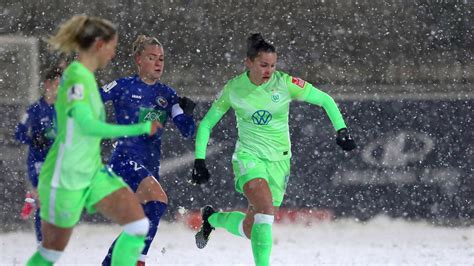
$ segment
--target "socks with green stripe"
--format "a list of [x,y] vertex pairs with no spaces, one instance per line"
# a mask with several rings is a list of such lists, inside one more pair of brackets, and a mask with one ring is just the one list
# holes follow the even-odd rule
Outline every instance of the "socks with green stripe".
[[217,212],[211,215],[208,220],[211,225],[216,228],[225,228],[229,232],[237,236],[241,236],[245,237],[245,232],[244,234],[242,224],[246,215],[242,212],[235,211],[233,212]]
[[133,236],[123,232],[122,233],[117,240],[112,255],[111,265],[116,266],[120,265],[121,266],[131,265],[135,265],[145,245],[144,240],[145,242],[145,235],[139,236]]
[[29,266],[52,266],[53,264],[53,262],[51,262],[42,257],[38,250],[27,262],[26,265]]
[[128,224],[124,226],[124,230],[119,237],[115,243],[115,246],[112,253],[111,264],[113,266],[125,266],[136,265],[138,259],[145,245],[145,237],[148,231],[149,223],[148,218],[144,218],[137,221]]
[[64,252],[45,248],[41,245],[40,245],[37,252],[29,259],[26,265],[29,266],[48,266],[52,265],[57,261],[58,261],[61,256]]
[[272,226],[274,219],[274,215],[269,215],[257,213],[255,216],[254,223],[252,227],[251,236],[251,244],[254,258],[255,266],[268,266],[269,264],[272,246]]

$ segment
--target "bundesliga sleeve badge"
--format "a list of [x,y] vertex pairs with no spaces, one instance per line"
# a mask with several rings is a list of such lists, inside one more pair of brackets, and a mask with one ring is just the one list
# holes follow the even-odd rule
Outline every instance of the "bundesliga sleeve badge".
[[292,83],[300,87],[300,88],[304,88],[306,82],[303,79],[295,77],[292,77]]

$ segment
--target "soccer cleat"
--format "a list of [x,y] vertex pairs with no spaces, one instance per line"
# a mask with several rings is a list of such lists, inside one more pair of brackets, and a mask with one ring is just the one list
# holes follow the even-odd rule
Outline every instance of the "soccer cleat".
[[209,217],[216,212],[211,205],[206,205],[201,209],[202,221],[202,225],[200,229],[196,234],[195,236],[196,244],[199,249],[203,249],[207,244],[211,233],[215,228],[211,226],[208,220]]

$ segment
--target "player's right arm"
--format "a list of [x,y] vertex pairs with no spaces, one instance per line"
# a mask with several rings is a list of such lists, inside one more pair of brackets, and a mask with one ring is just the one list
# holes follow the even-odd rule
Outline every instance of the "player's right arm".
[[141,123],[130,125],[121,125],[109,124],[101,120],[94,115],[91,104],[89,101],[90,93],[84,85],[80,84],[76,84],[69,89],[68,94],[69,107],[67,111],[68,116],[73,118],[79,127],[82,134],[90,136],[105,138],[123,137],[136,136],[146,134],[153,134],[156,129],[156,125],[152,125],[152,122],[148,121]]
[[195,146],[195,159],[205,159],[206,155],[207,146],[210,136],[212,129],[220,120],[229,109],[230,107],[229,91],[228,86],[225,86],[223,90],[218,97],[214,102],[200,123],[197,132]]

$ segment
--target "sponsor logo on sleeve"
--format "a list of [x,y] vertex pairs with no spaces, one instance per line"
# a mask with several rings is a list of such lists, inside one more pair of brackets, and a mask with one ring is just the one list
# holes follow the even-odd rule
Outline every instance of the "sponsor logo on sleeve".
[[117,82],[116,81],[112,81],[112,82],[104,86],[102,87],[104,88],[102,88],[104,92],[108,92],[112,89],[117,85]]
[[84,98],[84,88],[82,84],[76,84],[71,88],[69,89],[68,94],[68,100],[69,102],[75,100],[83,100]]
[[300,88],[304,88],[306,82],[303,79],[295,77],[292,77],[292,83],[300,87]]

